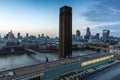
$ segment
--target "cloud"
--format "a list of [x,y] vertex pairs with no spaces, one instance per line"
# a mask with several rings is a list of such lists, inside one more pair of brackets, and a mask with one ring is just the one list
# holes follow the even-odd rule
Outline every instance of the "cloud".
[[[88,25],[93,27],[95,29],[101,30],[101,33],[103,29],[107,29],[110,30],[112,36],[116,36],[120,37],[120,0],[94,0],[94,4],[91,5],[85,13],[83,13],[83,15],[86,19],[88,21],[93,24],[88,24]],[[99,30],[98,32],[100,32]]]
[[[80,26],[85,27],[87,26],[87,27],[91,27],[92,29],[95,29],[97,28],[100,29],[100,27],[104,27],[105,28],[105,27],[114,27],[115,26],[116,28],[120,28],[119,26],[120,26],[120,22],[101,22],[101,23],[98,23],[98,22],[89,22],[88,24],[84,24]],[[117,27],[116,26],[117,26]]]
[[109,30],[117,30],[118,31],[119,30],[120,32],[120,25],[108,25],[110,26],[106,25],[108,26],[99,26],[96,28],[104,29],[109,28]]
[[83,14],[86,18],[88,21],[95,22],[114,22],[118,21],[116,22],[120,21],[120,0],[93,0],[96,1],[94,5],[91,5],[88,11]]

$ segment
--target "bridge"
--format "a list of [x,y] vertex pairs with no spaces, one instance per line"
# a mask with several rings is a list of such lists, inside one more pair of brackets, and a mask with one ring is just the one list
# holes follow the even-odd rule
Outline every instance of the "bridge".
[[95,67],[98,65],[105,64],[109,62],[110,61],[114,61],[116,59],[113,54],[109,54],[103,53],[97,54],[97,53],[95,54],[90,54],[82,56],[75,57],[71,58],[58,60],[45,63],[42,63],[34,65],[27,66],[14,69],[4,71],[0,72],[0,80],[58,80],[66,74],[69,74],[70,73],[82,71],[90,68]]
[[29,49],[25,48],[26,51],[31,52],[37,54],[42,54],[32,49]]
[[86,47],[90,48],[88,49],[93,49],[97,51],[98,51],[102,50],[107,52],[108,50],[109,45],[102,43],[85,43]]

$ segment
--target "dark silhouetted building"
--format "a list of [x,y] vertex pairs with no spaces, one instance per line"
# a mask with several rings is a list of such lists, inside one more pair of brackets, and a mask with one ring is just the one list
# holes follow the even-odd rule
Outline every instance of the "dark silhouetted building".
[[67,6],[64,6],[60,8],[59,21],[59,58],[68,58],[72,57],[72,8]]
[[40,39],[40,34],[38,34],[38,39]]
[[95,39],[99,40],[99,33],[97,33],[96,32]]
[[90,29],[91,28],[87,27],[85,38],[86,39],[90,39],[91,35]]
[[19,39],[21,38],[20,33],[17,33],[18,40]]
[[80,31],[78,30],[76,30],[76,36],[80,36]]
[[28,40],[29,35],[30,34],[26,33],[26,37]]
[[76,30],[76,40],[79,41],[80,39],[80,30]]
[[110,31],[108,30],[103,30],[103,38],[102,36],[103,40],[107,40],[109,37]]
[[45,37],[43,33],[41,36],[41,38],[44,38]]

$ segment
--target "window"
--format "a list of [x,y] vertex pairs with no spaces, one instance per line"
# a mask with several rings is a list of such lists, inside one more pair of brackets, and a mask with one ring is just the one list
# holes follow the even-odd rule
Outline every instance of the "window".
[[102,61],[109,59],[115,56],[113,55],[109,55],[111,56],[101,57],[103,58],[94,59],[89,61],[83,62],[82,61],[81,66],[85,66],[96,63]]

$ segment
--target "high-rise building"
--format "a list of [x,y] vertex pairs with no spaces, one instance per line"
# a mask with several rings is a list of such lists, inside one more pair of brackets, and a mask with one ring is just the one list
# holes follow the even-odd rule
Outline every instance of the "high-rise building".
[[76,40],[79,41],[80,39],[80,30],[76,30]]
[[41,38],[44,38],[45,37],[43,33],[42,32]]
[[38,34],[38,39],[40,39],[40,34]]
[[76,36],[80,36],[80,31],[78,30],[76,30]]
[[102,36],[103,40],[107,40],[109,37],[110,31],[108,30],[103,30],[103,38]]
[[96,33],[95,38],[96,39],[100,40],[99,39],[99,33]]
[[6,34],[5,39],[8,39],[9,34]]
[[17,38],[20,39],[21,38],[20,33],[17,33]]
[[67,58],[68,56],[68,58],[72,57],[72,8],[67,6],[64,6],[60,8],[59,21],[59,58]]
[[86,39],[90,39],[91,35],[90,29],[91,28],[87,27],[85,38]]
[[28,40],[29,35],[30,34],[26,33],[26,37]]

